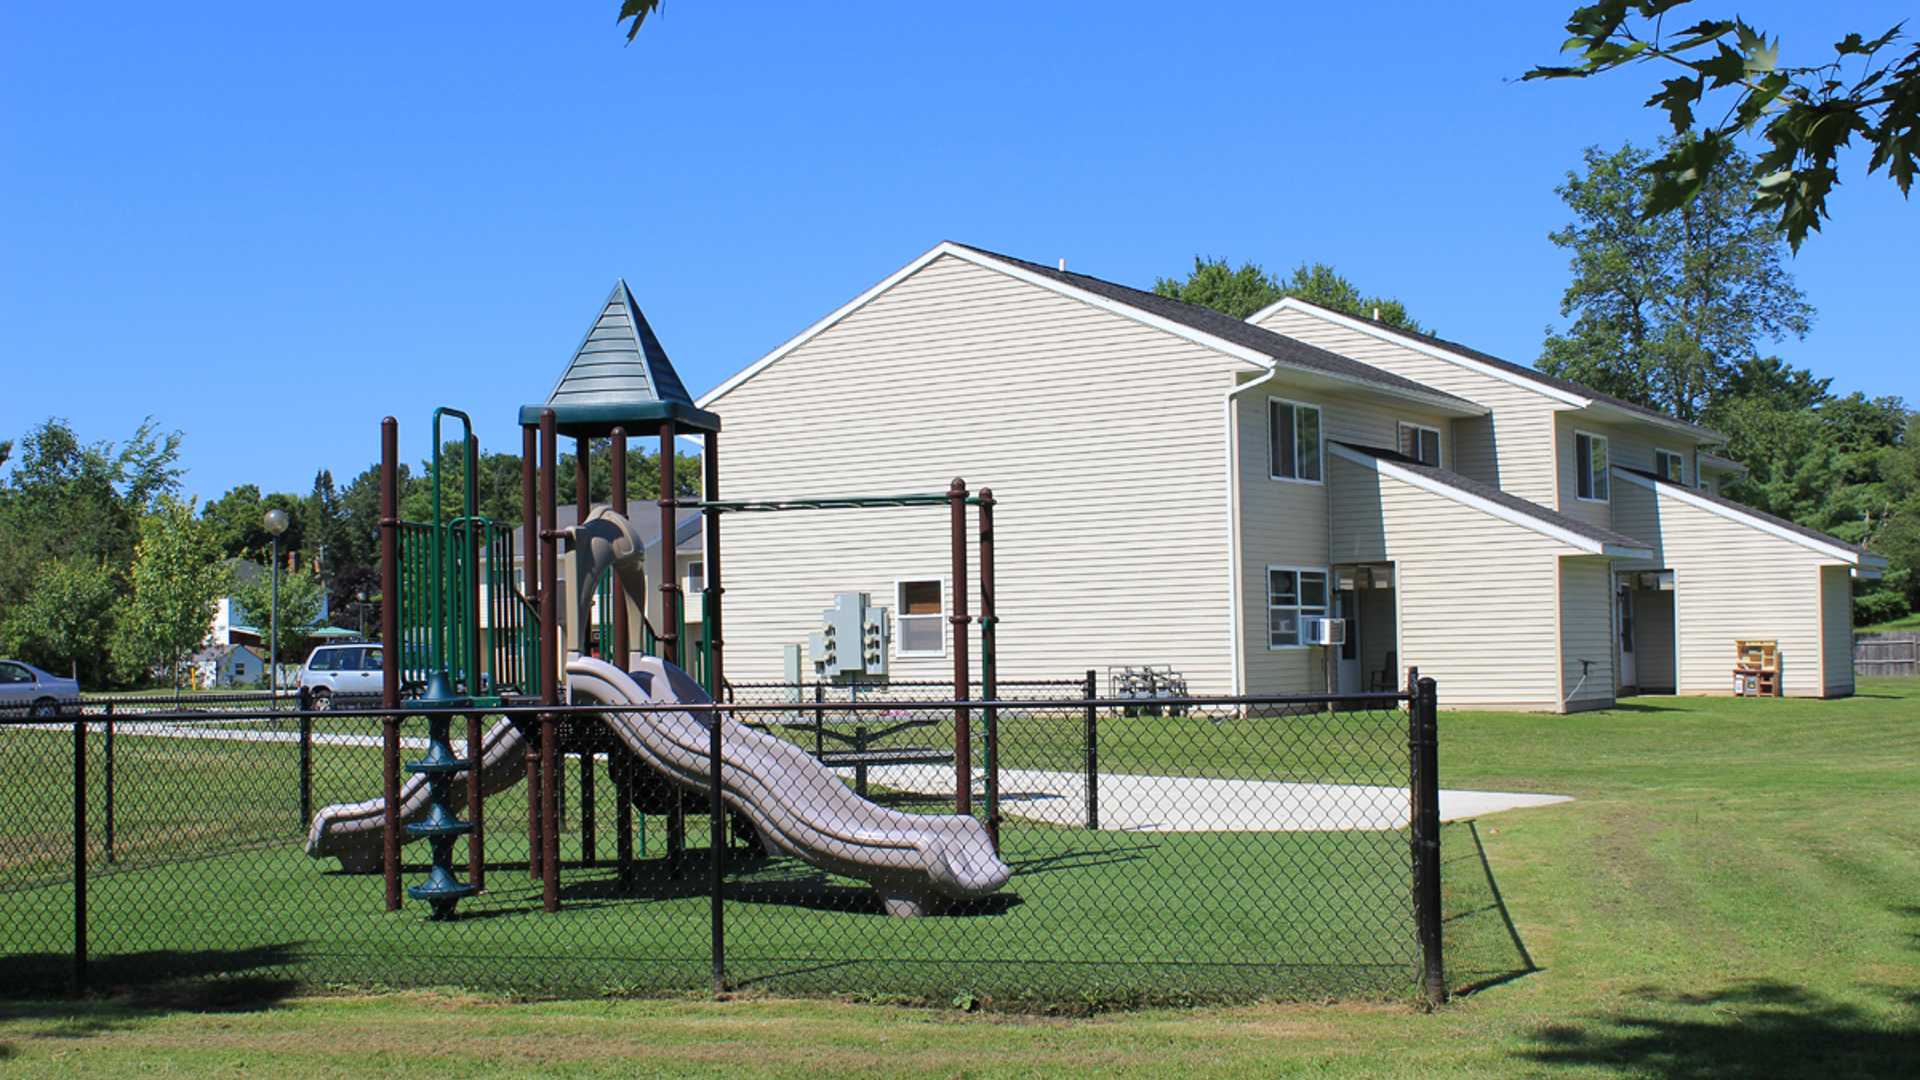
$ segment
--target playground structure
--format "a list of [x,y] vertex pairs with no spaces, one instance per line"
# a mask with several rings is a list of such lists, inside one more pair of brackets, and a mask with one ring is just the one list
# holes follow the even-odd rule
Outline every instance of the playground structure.
[[[339,859],[344,870],[383,873],[388,910],[401,907],[401,846],[425,838],[432,852],[427,879],[404,889],[441,919],[452,917],[459,901],[485,888],[486,799],[519,782],[528,785],[529,872],[541,880],[544,909],[560,909],[559,772],[565,755],[607,756],[619,796],[618,861],[623,878],[633,867],[633,812],[665,816],[669,872],[683,872],[687,813],[708,813],[716,881],[730,816],[742,820],[761,848],[871,883],[892,915],[925,914],[999,890],[1011,873],[999,857],[996,708],[982,705],[986,814],[974,817],[967,580],[967,507],[978,508],[980,546],[980,684],[986,702],[996,699],[992,493],[971,494],[959,478],[944,493],[732,501],[718,499],[718,417],[695,407],[623,282],[618,284],[545,405],[522,407],[522,515],[518,551],[539,559],[515,586],[516,531],[477,513],[478,442],[467,414],[445,406],[433,412],[432,523],[399,519],[398,421],[382,421],[380,488],[384,708],[418,708],[429,726],[426,753],[402,766],[397,712],[383,721],[383,794],[366,802],[325,807],[310,821],[308,854]],[[726,513],[941,506],[949,511],[953,579],[954,814],[929,816],[888,809],[862,798],[800,746],[738,720],[715,702],[725,698],[720,525]],[[647,618],[646,548],[628,518],[626,463],[629,428],[658,432],[661,522],[658,627]],[[689,640],[682,593],[673,566],[678,509],[691,507],[702,515],[706,567],[698,641]],[[441,424],[449,416],[461,422],[464,482],[459,515],[444,512]],[[675,495],[675,445],[683,434],[703,439],[704,497],[690,501]],[[558,526],[558,438],[575,439],[575,526]],[[611,497],[604,507],[591,505],[591,446],[596,437],[611,442]],[[562,627],[561,544],[572,550],[573,611]],[[520,710],[569,704],[610,707],[595,717]],[[466,840],[467,880],[457,878],[452,848]],[[454,718],[464,719],[466,758],[452,749]]]

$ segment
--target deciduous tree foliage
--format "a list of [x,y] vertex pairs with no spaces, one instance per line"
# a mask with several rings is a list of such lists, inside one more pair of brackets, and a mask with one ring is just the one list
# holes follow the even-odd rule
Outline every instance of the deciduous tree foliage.
[[131,593],[119,607],[116,623],[113,656],[125,675],[136,678],[150,671],[162,673],[178,687],[184,661],[206,638],[218,600],[227,585],[221,550],[210,525],[195,515],[193,504],[164,495],[142,520],[131,575]]
[[[311,632],[319,626],[324,590],[318,575],[301,566],[289,571],[283,566],[278,581],[278,657],[282,663],[297,662],[305,658],[301,647]],[[274,633],[273,575],[271,566],[258,566],[254,572],[236,575],[228,593],[238,605],[246,624],[259,630],[263,648],[275,644]]]
[[1697,421],[1764,344],[1805,335],[1814,313],[1783,264],[1785,249],[1771,223],[1750,206],[1745,159],[1734,151],[1700,187],[1697,196],[1671,214],[1649,218],[1639,213],[1655,181],[1645,168],[1653,155],[1630,144],[1612,152],[1590,147],[1584,154],[1584,171],[1570,173],[1557,190],[1575,217],[1549,239],[1571,253],[1572,279],[1562,297],[1561,314],[1574,319],[1564,334],[1549,331],[1538,367],[1616,396],[1667,411],[1685,421]]
[[1417,332],[1424,329],[1408,315],[1403,304],[1394,298],[1365,295],[1348,279],[1325,263],[1301,264],[1285,279],[1275,277],[1255,262],[1244,262],[1235,270],[1226,259],[1195,257],[1193,269],[1185,279],[1157,278],[1152,290],[1156,294],[1212,308],[1237,318],[1245,318],[1289,295],[1338,311]]
[[[1586,78],[1635,64],[1651,63],[1679,71],[1645,102],[1666,112],[1676,138],[1646,168],[1652,180],[1645,207],[1655,215],[1670,211],[1701,195],[1703,184],[1725,165],[1741,135],[1756,135],[1764,147],[1756,161],[1741,164],[1752,180],[1751,199],[1756,212],[1771,216],[1795,250],[1826,215],[1827,195],[1839,183],[1838,159],[1856,138],[1872,149],[1866,173],[1882,170],[1907,194],[1920,161],[1920,45],[1909,46],[1899,24],[1871,38],[1860,32],[1847,32],[1817,64],[1783,65],[1781,41],[1739,18],[1708,18],[1687,24],[1678,11],[1691,0],[1602,0],[1577,7],[1567,21],[1563,51],[1579,54],[1578,64],[1537,66],[1524,79]],[[1726,102],[1717,119],[1695,111],[1709,102]]]
[[119,573],[103,560],[76,557],[43,563],[25,595],[7,607],[4,619],[0,619],[0,653],[27,661],[57,674],[75,672],[85,687],[99,687],[107,673],[108,647],[113,627],[114,607],[120,595]]

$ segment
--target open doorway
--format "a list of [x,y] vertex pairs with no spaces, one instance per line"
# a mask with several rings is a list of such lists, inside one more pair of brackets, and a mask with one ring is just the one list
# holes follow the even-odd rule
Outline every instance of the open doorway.
[[1394,588],[1396,567],[1390,563],[1335,565],[1334,570],[1334,616],[1348,621],[1345,644],[1334,647],[1337,693],[1353,693],[1399,690],[1400,676],[1397,642],[1397,617]]
[[1614,613],[1618,691],[1622,694],[1673,693],[1677,684],[1674,574],[1669,570],[1621,571],[1615,575]]

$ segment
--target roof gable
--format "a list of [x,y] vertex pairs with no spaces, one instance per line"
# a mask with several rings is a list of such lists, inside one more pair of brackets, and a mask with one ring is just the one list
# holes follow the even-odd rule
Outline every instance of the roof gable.
[[1254,369],[1288,368],[1352,387],[1419,401],[1449,414],[1482,415],[1488,410],[1476,403],[1201,307],[1089,276],[1060,270],[963,244],[943,242],[698,399],[704,409],[779,359],[855,312],[941,256],[950,256],[996,271],[1154,327],[1246,362]]
[[1509,383],[1528,388],[1576,409],[1596,407],[1668,428],[1685,430],[1704,442],[1725,441],[1718,432],[1679,419],[1661,411],[1609,395],[1579,383],[1549,374],[1437,336],[1358,318],[1289,295],[1248,317],[1249,322],[1257,321],[1280,309],[1296,310],[1383,340],[1394,341],[1424,354],[1461,365]]
[[1625,466],[1612,466],[1612,473],[1640,486],[1675,498],[1721,517],[1748,525],[1821,554],[1840,559],[1869,571],[1884,569],[1889,564],[1886,558],[1847,541],[1723,497],[1670,481],[1650,472]]
[[1591,553],[1623,557],[1647,557],[1653,553],[1647,545],[1635,538],[1579,520],[1452,471],[1424,464],[1396,452],[1380,448],[1336,441],[1329,444],[1332,455],[1361,465]]

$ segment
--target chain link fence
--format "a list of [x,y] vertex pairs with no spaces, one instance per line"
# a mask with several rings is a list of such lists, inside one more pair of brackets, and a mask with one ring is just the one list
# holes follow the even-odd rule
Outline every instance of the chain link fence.
[[[1154,713],[1096,696],[1090,679],[1003,689],[995,702],[940,700],[940,687],[885,687],[885,700],[806,686],[740,687],[724,706],[508,707],[482,717],[480,832],[459,845],[452,870],[485,886],[440,921],[419,901],[385,909],[383,751],[390,736],[403,762],[429,755],[428,725],[418,712],[122,711],[91,703],[78,716],[0,718],[0,952],[22,993],[216,976],[267,977],[305,985],[464,986],[538,993],[654,993],[728,987],[941,1001],[1128,1003],[1435,993],[1439,959],[1437,877],[1428,896],[1422,859],[1438,870],[1438,814],[1420,812],[1432,793],[1432,683],[1419,696],[1183,698]],[[552,723],[558,912],[543,911],[541,715]],[[429,879],[430,843],[404,843],[396,869],[404,887]],[[403,775],[399,838],[429,815],[422,783]],[[716,716],[723,815],[711,818]],[[462,772],[448,809],[472,822]],[[451,749],[467,756],[463,713]]]

